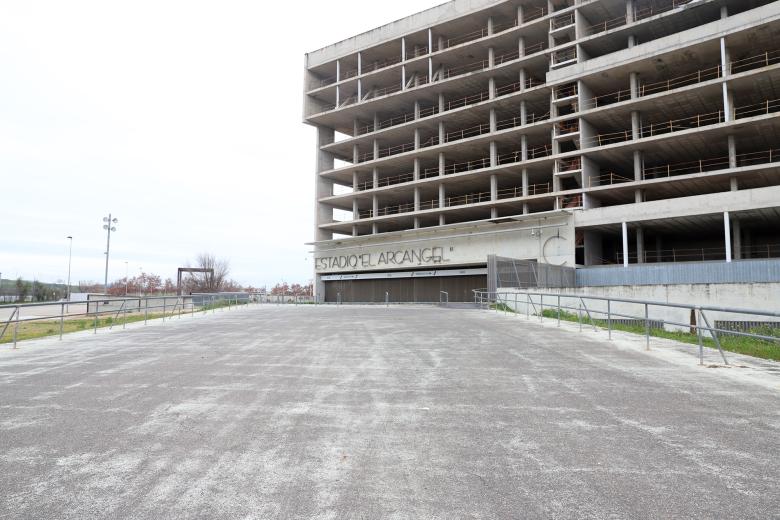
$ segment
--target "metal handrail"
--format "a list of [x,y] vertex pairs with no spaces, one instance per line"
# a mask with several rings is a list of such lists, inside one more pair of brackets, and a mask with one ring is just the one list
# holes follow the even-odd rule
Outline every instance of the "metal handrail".
[[[189,307],[192,315],[203,310],[195,311],[195,300],[200,299],[200,307],[207,307],[212,305],[216,302],[227,302],[229,310],[234,301],[236,305],[251,303],[251,297],[233,296],[215,294],[213,295],[170,296],[165,295],[140,297],[108,297],[78,302],[68,301],[29,303],[23,303],[8,305],[0,305],[0,312],[4,310],[11,310],[10,316],[1,323],[0,340],[4,337],[9,328],[13,325],[13,349],[17,348],[19,325],[23,323],[59,320],[59,340],[63,338],[65,319],[82,318],[94,318],[93,330],[96,335],[99,325],[99,318],[108,315],[114,317],[109,325],[110,330],[121,313],[123,320],[122,324],[125,329],[128,315],[143,312],[144,316],[144,325],[149,320],[149,311],[163,309],[162,322],[168,315],[168,310],[173,315],[178,310],[179,319],[185,310],[185,300],[190,299]],[[44,316],[21,317],[23,309],[45,307],[59,308],[59,312]],[[86,312],[71,312],[69,310],[79,305],[87,305]],[[100,304],[119,305],[119,309],[112,308],[103,310],[99,310]],[[137,306],[133,307],[128,303],[137,302]],[[88,309],[94,303],[94,312]],[[168,301],[173,301],[173,307],[169,305]],[[158,305],[161,300],[163,305]]]
[[[722,313],[746,316],[780,318],[780,313],[756,309],[737,308],[686,303],[673,303],[649,300],[563,293],[540,292],[524,290],[491,292],[479,289],[474,291],[475,303],[495,303],[496,312],[501,308],[506,312],[510,309],[520,316],[520,306],[525,306],[526,319],[530,319],[532,307],[534,316],[538,317],[541,322],[544,318],[545,300],[548,309],[554,310],[559,326],[563,311],[572,311],[577,313],[579,323],[582,328],[583,309],[595,332],[606,325],[610,341],[612,337],[613,322],[616,318],[636,321],[644,324],[646,343],[646,349],[650,349],[651,323],[660,323],[680,329],[694,331],[698,339],[700,365],[704,363],[703,338],[704,334],[709,334],[719,351],[724,363],[728,364],[720,339],[724,334],[773,342],[780,342],[780,337],[750,332],[722,328],[711,322],[706,313]],[[689,311],[693,319],[686,323],[660,318],[653,319],[650,309],[655,307],[671,308]],[[643,307],[643,315],[638,315],[615,311],[615,304],[639,305]],[[599,303],[607,309],[600,308],[594,303]],[[572,299],[576,303],[576,307],[570,303]]]

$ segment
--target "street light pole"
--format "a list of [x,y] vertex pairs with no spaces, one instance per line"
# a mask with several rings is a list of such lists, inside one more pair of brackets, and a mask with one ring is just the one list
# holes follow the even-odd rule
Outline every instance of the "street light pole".
[[70,300],[71,288],[71,273],[72,251],[72,243],[74,237],[70,236],[65,237],[69,240],[69,253],[68,268],[68,272],[66,292],[66,299],[69,303]]
[[103,224],[103,229],[107,231],[107,245],[105,254],[106,256],[105,270],[104,283],[104,292],[108,295],[108,270],[109,262],[110,244],[110,240],[111,232],[116,231],[116,227],[112,225],[118,223],[118,218],[113,218],[112,220],[112,215],[109,213],[108,217],[103,217],[104,226]]

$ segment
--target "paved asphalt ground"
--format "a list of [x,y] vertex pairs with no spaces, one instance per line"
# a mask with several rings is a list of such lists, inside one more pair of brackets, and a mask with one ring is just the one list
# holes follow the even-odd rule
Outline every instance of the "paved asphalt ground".
[[728,369],[698,368],[694,356],[679,362],[599,340],[593,333],[578,334],[481,311],[423,308],[266,306],[123,330],[22,343],[17,351],[0,346],[0,518],[58,519],[287,518],[357,519],[662,518],[779,518],[780,508],[780,388],[727,376]]

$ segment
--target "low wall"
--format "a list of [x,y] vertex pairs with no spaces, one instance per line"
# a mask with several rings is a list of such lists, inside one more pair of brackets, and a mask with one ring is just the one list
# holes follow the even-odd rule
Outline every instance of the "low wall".
[[[746,283],[742,284],[689,284],[584,287],[535,290],[530,291],[554,295],[561,294],[629,299],[703,306],[749,309],[780,313],[780,283]],[[690,310],[657,306],[649,306],[649,317],[651,321],[673,322],[685,324],[690,323]],[[780,322],[780,318],[746,316],[742,314],[711,311],[705,313],[711,324],[715,321],[745,321]],[[511,294],[525,292],[519,288],[499,289],[499,293],[509,293],[507,304],[521,314],[532,313],[539,307],[539,298],[535,297],[533,301],[536,306],[527,307],[527,299],[518,297],[517,304]],[[629,315],[640,318],[644,316],[644,305],[613,302],[610,309],[612,313]],[[596,318],[606,318],[607,302],[585,300],[584,304]],[[581,304],[577,298],[564,298],[561,305],[576,307]],[[557,305],[557,298],[545,296],[544,302],[546,309]],[[682,327],[667,325],[667,329],[682,329]]]

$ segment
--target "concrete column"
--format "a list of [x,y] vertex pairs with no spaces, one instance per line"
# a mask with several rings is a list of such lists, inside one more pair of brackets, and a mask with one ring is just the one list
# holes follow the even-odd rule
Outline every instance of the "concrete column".
[[637,259],[638,257],[637,263],[641,264],[645,264],[645,247],[644,243],[645,239],[644,230],[641,226],[637,228],[636,239]]
[[336,96],[335,103],[336,107],[339,107],[341,103],[340,94],[340,86],[338,85],[336,85]]
[[738,218],[734,218],[732,222],[733,258],[737,260],[742,259],[742,250],[741,243],[742,245],[741,234],[741,224]]
[[414,118],[416,119],[420,119],[420,112],[421,108],[419,100],[416,100],[414,104]]
[[489,17],[487,23],[487,35],[489,36],[493,34],[494,32],[494,21],[493,17]]
[[[633,158],[634,180],[638,182],[643,180],[643,156],[642,151],[634,151]],[[640,203],[644,201],[644,196],[643,191],[640,187],[635,190],[635,203]]]
[[336,60],[336,81],[337,83],[340,81],[341,75],[341,64],[340,60]]
[[724,224],[725,242],[726,262],[730,263],[732,260],[731,230],[729,212],[725,211],[724,214]]
[[379,140],[374,138],[373,143],[373,159],[375,160],[379,158]]
[[[527,169],[522,169],[522,193],[523,197],[529,197],[529,178]],[[523,214],[529,214],[529,207],[527,203],[523,203]]]
[[636,150],[633,154],[633,162],[634,180],[639,181],[643,180],[643,173],[642,162],[643,158],[642,155],[642,151]]
[[438,127],[438,134],[439,144],[444,144],[446,141],[446,130],[444,121],[440,121]]
[[526,42],[525,37],[519,37],[518,40],[518,52],[520,57],[522,57],[526,55],[525,48],[526,50]]
[[497,130],[497,114],[495,108],[490,109],[489,117],[490,133],[498,131]]
[[421,167],[419,158],[415,158],[414,161],[413,179],[416,181],[420,179]]
[[724,19],[728,17],[728,7],[724,5],[725,6],[721,6],[720,15],[721,19]]
[[444,226],[446,223],[446,219],[445,215],[441,214],[440,216],[439,214],[439,224],[440,226]]
[[733,95],[729,89],[727,83],[724,82],[722,86],[723,94],[723,99],[724,121],[727,122],[731,122],[733,119]]
[[444,183],[440,183],[438,187],[439,204],[439,208],[445,208],[446,206],[446,191]]
[[527,115],[528,117],[527,110],[527,102],[523,99],[520,104],[520,115],[521,125],[526,125],[528,120]]
[[636,140],[641,138],[641,115],[639,111],[632,111],[631,113],[632,135],[632,139]]
[[402,65],[401,68],[401,89],[404,90],[407,88],[406,73],[406,65]]
[[357,70],[358,70],[357,93],[357,97],[358,101],[362,100],[362,80],[360,77],[362,74],[362,53],[358,52],[357,58],[358,64]]
[[522,134],[521,139],[521,160],[523,161],[527,161],[528,159],[528,147],[527,136]]
[[490,46],[488,50],[488,67],[492,69],[495,65],[495,51],[494,47]]
[[624,220],[622,223],[622,241],[623,261],[624,267],[629,267],[629,260],[628,231],[627,224]]
[[632,23],[634,20],[634,0],[626,0],[626,19],[627,23]]
[[372,171],[372,181],[373,189],[377,189],[379,186],[379,175],[378,168],[374,167]]
[[414,149],[416,150],[420,148],[421,140],[421,132],[419,128],[415,128],[414,133]]
[[374,223],[372,225],[372,234],[376,235],[377,234],[379,233],[378,228],[378,224]]
[[444,46],[444,37],[440,35],[438,38],[438,49],[441,50]]
[[[490,185],[491,201],[498,201],[498,184],[497,175],[493,174],[490,178]],[[491,219],[494,219],[498,218],[498,208],[491,208]]]
[[402,62],[406,61],[407,57],[406,46],[406,38],[402,36],[401,41],[401,58]]
[[[727,46],[725,38],[721,37],[720,40],[721,62],[721,66],[724,78],[728,77],[730,73],[730,57],[729,50]],[[723,102],[725,118],[726,123],[732,120],[731,114],[732,110],[731,99],[728,88],[728,84],[725,80],[722,85],[723,95]]]
[[[737,167],[738,163],[737,158],[735,138],[733,135],[729,135],[728,138],[729,167],[733,169]],[[730,177],[730,191],[738,191],[739,188],[738,183],[738,179],[735,177]]]
[[445,174],[446,165],[445,156],[443,152],[438,154],[440,155],[438,157],[439,161],[439,176],[444,176]]
[[433,45],[433,34],[432,29],[428,28],[428,49],[429,53],[433,53],[434,52]]
[[359,214],[358,200],[357,199],[353,199],[353,220],[359,220],[360,217]]
[[353,164],[357,164],[359,161],[359,147],[357,144],[353,144]]
[[433,82],[433,58],[429,56],[428,61],[428,73],[429,83]]
[[353,192],[355,192],[359,191],[359,176],[357,172],[353,172]]
[[519,72],[520,91],[522,91],[526,89],[527,81],[528,77],[527,72],[525,68],[521,68]]
[[631,72],[629,77],[630,81],[630,91],[631,99],[635,99],[639,97],[639,74],[635,72]]
[[445,111],[446,107],[446,102],[445,97],[443,93],[440,93],[438,97],[438,107],[439,113],[441,113]]
[[360,121],[356,118],[353,122],[353,136],[357,136],[359,134],[360,130]]
[[498,147],[496,142],[491,140],[490,145],[490,163],[491,167],[496,167],[498,164]]
[[420,207],[421,197],[420,189],[419,187],[415,187],[414,192],[414,211],[420,211]]
[[418,217],[414,217],[414,229],[419,229],[420,227],[420,218]]
[[630,48],[634,47],[637,43],[636,36],[632,34],[628,36],[628,40],[627,44],[628,48]]
[[523,22],[524,12],[522,4],[517,6],[516,17],[517,25],[521,25]]
[[372,203],[373,217],[378,217],[379,205],[378,195],[373,195],[372,199]]
[[495,78],[490,77],[489,82],[489,99],[494,99],[496,96],[496,87]]

